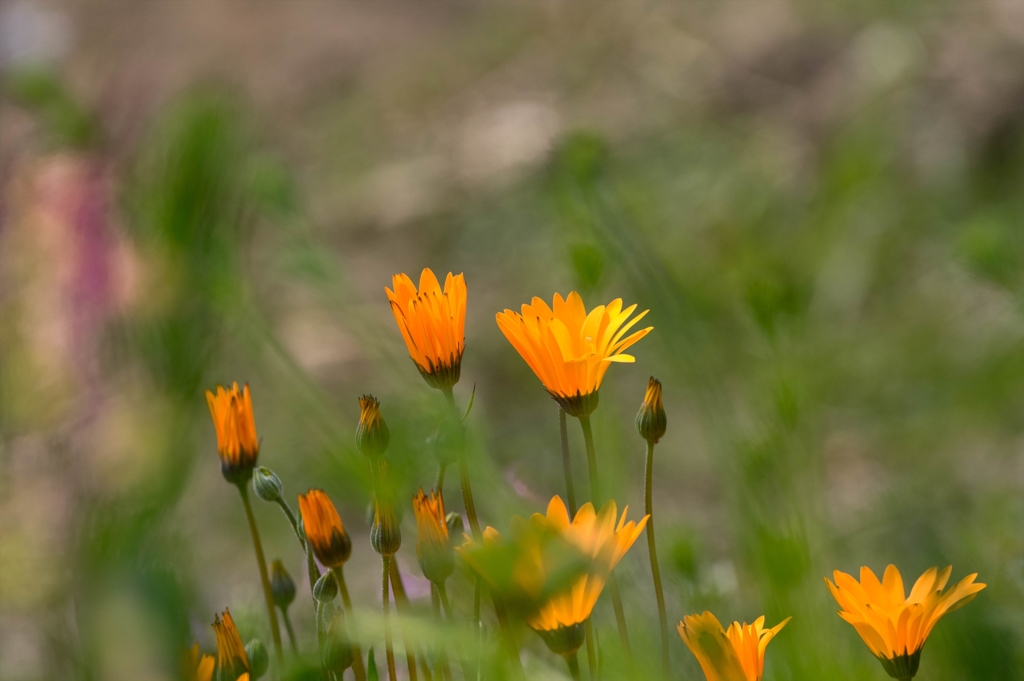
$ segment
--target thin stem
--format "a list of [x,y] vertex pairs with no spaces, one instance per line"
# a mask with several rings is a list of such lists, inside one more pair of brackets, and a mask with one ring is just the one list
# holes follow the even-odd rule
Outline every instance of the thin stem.
[[[396,608],[400,615],[404,615],[409,603],[397,564],[397,559],[391,558],[389,568],[389,572]],[[407,663],[409,670],[410,681],[417,681],[415,648],[407,634],[404,618],[400,620],[400,626],[405,644]],[[429,675],[429,669],[424,675]]]
[[438,472],[435,487],[438,495],[443,499],[443,489],[447,464],[448,463],[439,463]]
[[[624,611],[615,573],[611,572],[608,579],[608,585],[612,600],[621,642],[631,677],[635,677],[630,641],[624,615]],[[583,432],[588,461],[592,499],[596,506],[603,502],[598,474],[592,429],[589,415],[582,415],[579,419]]]
[[306,547],[306,542],[304,537],[298,526],[298,520],[291,508],[283,498],[277,497],[276,501],[288,519],[292,527],[292,528],[304,551]]
[[[451,670],[446,648],[443,637],[438,651],[437,676],[442,679],[451,679]],[[443,628],[443,621],[441,611],[441,599],[439,590],[436,584],[431,583],[431,597],[433,614],[439,628]]]
[[307,569],[310,583],[311,595],[313,599],[314,606],[316,609],[317,602],[313,593],[316,582],[320,579],[320,573],[313,556],[311,545],[307,544],[306,551],[307,565]]
[[[464,446],[457,446],[457,457],[464,504],[474,538],[478,543],[483,539],[477,515],[469,477],[468,464],[466,459]],[[442,391],[456,424],[461,424],[460,416],[450,387]]]
[[[357,633],[358,629],[355,620],[356,616],[347,587],[342,566],[331,569],[339,590],[346,611],[352,624],[353,638],[357,638]],[[357,681],[366,681],[366,672],[363,663],[361,649],[358,643],[353,643],[352,647],[353,657],[353,672]]]
[[571,469],[571,465],[567,429],[567,413],[559,406],[559,417],[560,439],[563,462],[564,473],[567,491],[567,498],[571,517],[575,517],[577,509],[574,487]]
[[663,678],[668,678],[670,671],[669,647],[667,616],[663,589],[657,556],[653,514],[652,486],[654,443],[648,440],[647,447],[645,482],[645,512],[648,517],[646,529],[651,567],[658,608],[661,633]]
[[252,537],[270,621],[271,631],[276,657],[279,664],[283,663],[283,653],[279,626],[273,597],[269,581],[265,559],[258,530],[248,495],[248,485],[243,483],[238,485],[247,517]]
[[578,660],[577,652],[573,651],[570,655],[565,656],[572,678],[576,681],[581,681],[581,675]]
[[591,618],[588,617],[584,625],[586,638],[588,669],[588,674],[591,681],[595,681],[597,677],[597,666],[592,623]]
[[[453,615],[451,605],[447,595],[445,582],[442,582],[435,585],[438,593],[440,603],[444,611],[445,617],[447,622],[450,627],[455,627],[457,624]],[[463,672],[464,681],[471,681],[474,677],[471,672],[468,661],[465,656],[460,642],[457,637],[453,637],[453,643],[455,653]]]
[[397,677],[392,641],[390,621],[389,570],[390,557],[382,554],[382,607],[384,626],[385,638],[386,660],[389,678],[389,681],[396,681]]
[[288,636],[293,655],[298,655],[298,650],[296,636],[286,608],[282,608],[282,616]]

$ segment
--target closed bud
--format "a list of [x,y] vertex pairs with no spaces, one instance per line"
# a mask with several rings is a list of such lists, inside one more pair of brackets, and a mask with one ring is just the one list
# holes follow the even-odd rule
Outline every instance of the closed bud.
[[460,537],[464,532],[464,523],[461,515],[455,512],[449,512],[446,516],[446,524],[448,528],[449,536]]
[[274,601],[277,606],[285,611],[294,600],[296,595],[296,586],[280,560],[274,560],[271,568],[270,585]]
[[329,623],[322,658],[323,665],[331,672],[341,678],[345,670],[352,666],[354,660],[353,649],[346,628],[342,611],[338,609],[334,613]]
[[299,496],[299,504],[305,537],[315,556],[325,567],[333,568],[342,566],[349,558],[351,554],[352,544],[338,512],[326,493],[318,489],[312,489]]
[[328,570],[318,579],[314,586],[313,593],[315,599],[320,603],[331,603],[337,595],[338,589],[336,581],[332,572]]
[[400,548],[402,539],[400,525],[396,516],[393,503],[389,501],[378,501],[376,504],[374,518],[370,533],[371,543],[375,551],[384,556],[393,556]]
[[378,399],[370,395],[364,395],[359,398],[360,410],[360,418],[355,437],[358,448],[366,456],[371,459],[376,459],[387,450],[390,440],[389,430],[380,412]]
[[258,466],[254,472],[253,477],[253,487],[256,494],[260,499],[270,502],[274,502],[280,499],[283,493],[283,486],[279,477],[271,470],[262,466]]
[[428,496],[421,488],[413,500],[413,507],[417,523],[417,556],[423,575],[433,583],[442,585],[454,570],[454,554],[441,495],[431,492]]
[[267,671],[269,667],[269,656],[266,648],[259,639],[252,639],[245,647],[250,666],[250,678],[254,680],[263,676]]
[[640,435],[651,444],[657,443],[665,434],[667,425],[667,419],[662,400],[662,385],[655,377],[650,377],[644,400],[636,418],[636,427]]

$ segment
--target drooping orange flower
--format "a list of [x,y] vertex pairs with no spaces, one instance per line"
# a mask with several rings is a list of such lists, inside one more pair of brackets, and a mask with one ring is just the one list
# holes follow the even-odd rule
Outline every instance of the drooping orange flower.
[[310,489],[304,494],[299,494],[299,503],[305,535],[315,556],[325,567],[333,568],[342,566],[350,557],[352,545],[341,519],[334,505],[324,491],[319,489]]
[[878,658],[889,675],[898,679],[910,679],[916,675],[923,646],[936,623],[944,615],[966,605],[987,585],[975,582],[976,573],[964,578],[952,588],[942,592],[951,574],[951,565],[940,571],[934,567],[928,569],[918,578],[907,598],[901,575],[895,565],[888,565],[881,580],[866,566],[861,568],[859,582],[850,575],[837,570],[833,575],[835,582],[825,579],[833,596],[842,608],[838,614],[855,628],[872,653]]
[[633,362],[635,358],[622,352],[649,333],[653,327],[647,327],[624,337],[627,331],[647,314],[646,310],[629,320],[637,306],[633,305],[623,309],[621,299],[615,299],[607,305],[599,305],[588,313],[579,294],[574,291],[564,300],[556,293],[551,307],[535,296],[531,303],[522,305],[521,314],[508,309],[496,315],[497,324],[505,336],[527,363],[554,399],[570,414],[576,416],[589,415],[597,405],[598,389],[611,362]]
[[218,648],[217,665],[220,670],[229,674],[229,678],[236,678],[251,671],[247,654],[238,631],[228,610],[226,608],[222,616],[215,616],[215,621],[212,625],[214,629]]
[[216,661],[214,656],[210,654],[200,654],[199,644],[195,643],[189,651],[187,664],[188,678],[192,681],[211,681],[214,673]]
[[718,620],[709,610],[700,615],[689,615],[679,622],[677,629],[681,638],[697,659],[708,681],[760,681],[763,675],[764,657],[767,645],[791,618],[787,618],[773,628],[764,628],[764,616],[757,618],[753,624],[733,622],[727,632]]
[[417,554],[422,571],[431,582],[442,583],[450,576],[454,569],[454,561],[453,548],[450,540],[443,500],[440,494],[432,491],[427,495],[420,489],[412,501],[417,524]]
[[248,383],[240,391],[236,381],[229,390],[218,384],[215,394],[207,389],[205,393],[212,419],[215,427],[223,476],[233,483],[247,482],[256,463],[259,451],[259,443],[254,420],[252,401]]
[[463,274],[455,275],[448,273],[443,290],[434,274],[428,267],[421,272],[418,290],[406,273],[393,276],[393,290],[385,288],[397,324],[412,359],[428,384],[439,389],[449,389],[459,381],[462,357],[465,347],[465,324],[467,289]]

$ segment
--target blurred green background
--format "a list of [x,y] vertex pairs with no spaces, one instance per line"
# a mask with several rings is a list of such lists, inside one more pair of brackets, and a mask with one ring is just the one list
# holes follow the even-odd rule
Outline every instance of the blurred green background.
[[[655,508],[670,622],[707,607],[723,621],[794,618],[768,649],[765,680],[834,681],[886,678],[827,593],[822,576],[895,563],[909,582],[929,566],[953,564],[953,580],[975,571],[988,586],[970,606],[942,620],[925,649],[919,679],[1024,679],[1024,4],[1017,0],[881,2],[854,0],[637,3],[376,4],[327,2],[55,3],[21,0],[0,6],[0,182],[0,679],[175,679],[180,648],[194,641],[211,648],[213,613],[230,606],[245,638],[270,639],[242,507],[220,475],[203,389],[238,379],[252,385],[263,463],[280,473],[288,495],[323,486],[337,503],[356,545],[347,572],[357,607],[379,608],[379,560],[368,544],[367,473],[353,442],[360,393],[378,395],[393,436],[390,453],[408,495],[434,481],[429,437],[444,404],[409,361],[382,291],[394,272],[465,272],[469,288],[466,355],[456,396],[463,407],[476,389],[469,429],[472,473],[481,519],[501,530],[563,491],[556,407],[493,323],[496,311],[576,288],[590,307],[617,297],[649,309],[654,332],[632,349],[638,362],[610,369],[594,419],[599,460],[614,497],[636,517],[643,506],[643,444],[631,425],[650,374],[663,381],[670,428],[656,452]],[[658,669],[658,633],[645,541],[640,539],[618,569],[638,663],[644,676]],[[292,617],[309,652],[313,623],[300,552],[278,509],[256,501],[268,558],[281,557],[300,585]],[[429,597],[415,560],[415,522],[407,511],[399,561],[413,601],[426,617]],[[529,678],[564,678],[565,667],[531,632],[519,630]],[[609,603],[603,598],[594,616],[611,679],[622,660]],[[702,679],[698,665],[673,632],[672,663],[678,679]],[[570,421],[577,490],[587,493],[582,438]],[[468,614],[472,591],[456,576],[455,607]],[[462,510],[451,474],[448,505]]]

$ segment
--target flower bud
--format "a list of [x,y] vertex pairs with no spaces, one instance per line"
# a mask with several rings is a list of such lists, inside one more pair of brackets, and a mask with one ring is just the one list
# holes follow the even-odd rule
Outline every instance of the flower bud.
[[254,472],[253,479],[253,487],[256,494],[260,499],[270,502],[274,502],[281,498],[283,493],[283,485],[279,477],[271,470],[262,466],[258,466]]
[[339,567],[347,561],[351,554],[352,545],[339,514],[328,496],[322,490],[312,489],[299,496],[299,503],[303,524],[304,534],[316,557],[324,566],[330,568]]
[[294,600],[296,595],[296,586],[280,560],[275,559],[272,563],[270,581],[271,589],[275,605],[285,611]]
[[461,515],[455,512],[449,512],[445,518],[448,529],[449,536],[460,537],[464,532],[464,522]]
[[245,647],[250,666],[250,678],[254,681],[264,675],[267,671],[269,667],[269,656],[266,648],[259,639],[252,639]]
[[394,511],[394,505],[389,501],[377,500],[374,517],[370,532],[371,543],[375,551],[384,556],[393,556],[400,548],[402,539],[400,525]]
[[354,659],[352,647],[345,625],[343,611],[339,609],[334,612],[329,624],[323,652],[322,661],[327,670],[332,672],[340,678],[345,670],[352,666]]
[[443,584],[454,570],[454,551],[450,539],[449,531],[444,510],[443,499],[440,495],[433,492],[426,496],[421,488],[413,500],[413,507],[417,523],[417,556],[423,575],[434,584]]
[[364,395],[359,398],[360,410],[360,418],[355,437],[357,446],[364,455],[371,459],[376,459],[387,450],[390,440],[389,430],[380,412],[378,400],[370,395]]
[[666,434],[667,420],[662,401],[662,385],[655,377],[650,377],[644,400],[636,418],[636,427],[640,435],[651,444],[655,444]]
[[332,572],[328,570],[318,579],[314,586],[313,593],[315,600],[320,603],[331,603],[337,595],[338,589],[336,581]]
[[216,433],[222,473],[226,480],[238,486],[249,481],[258,457],[259,443],[254,421],[251,394],[247,383],[240,391],[236,382],[228,389],[218,385],[216,392],[206,391],[206,397]]

